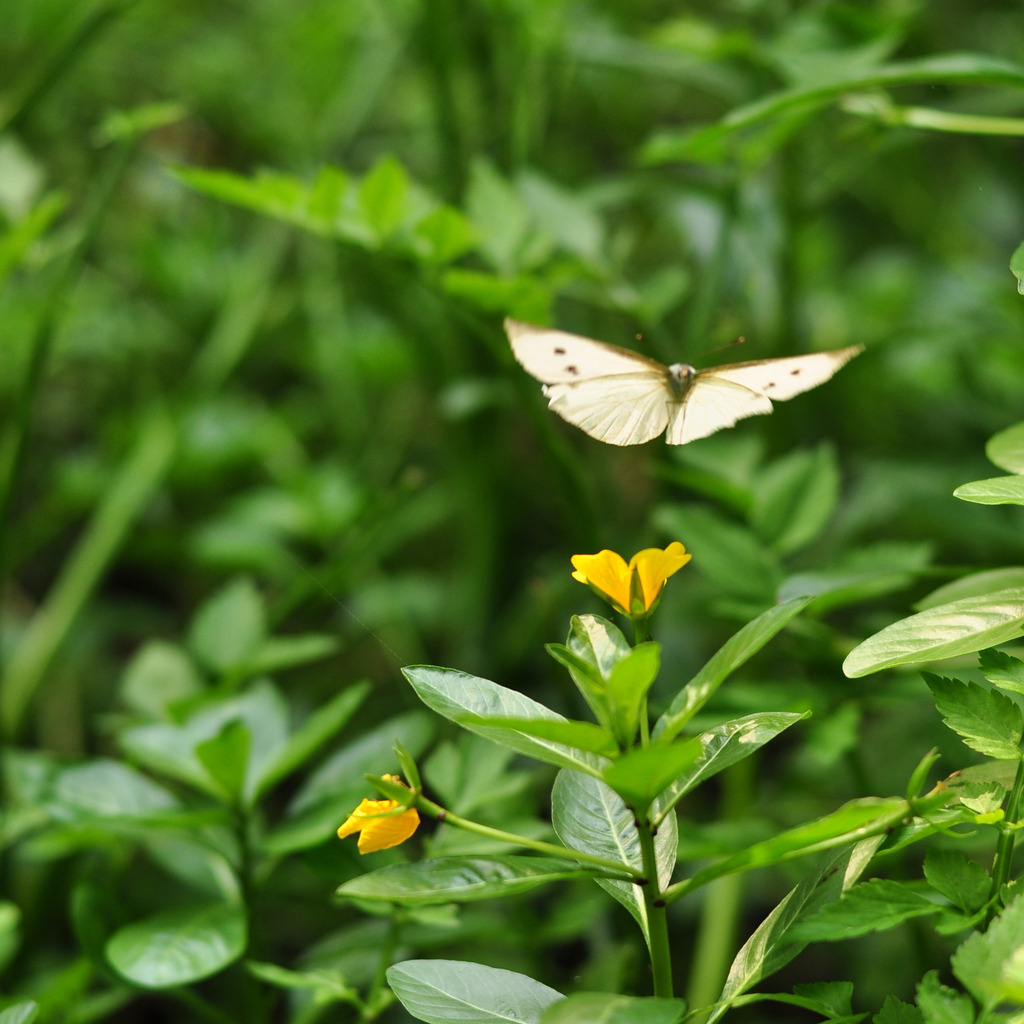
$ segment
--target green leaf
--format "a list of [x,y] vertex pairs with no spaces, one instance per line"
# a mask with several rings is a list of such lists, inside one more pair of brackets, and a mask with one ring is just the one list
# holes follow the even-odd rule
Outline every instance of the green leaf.
[[612,668],[607,681],[607,690],[615,718],[617,734],[623,747],[630,744],[635,738],[645,704],[644,700],[660,669],[661,644],[648,642],[638,645]]
[[128,765],[111,759],[102,758],[60,770],[54,779],[52,786],[53,810],[59,818],[77,820],[92,818],[109,819],[144,819],[181,807],[180,802],[170,791]]
[[891,994],[886,996],[880,1011],[872,1017],[872,1024],[924,1024],[924,1019],[918,1007],[906,1003]]
[[685,1000],[650,997],[634,997],[602,992],[589,993],[575,993],[554,1004],[543,1013],[540,1024],[679,1024],[687,1013]]
[[404,223],[409,211],[410,180],[404,166],[392,155],[382,157],[362,180],[359,187],[359,203],[365,219],[378,241],[384,242]]
[[471,167],[466,202],[467,213],[479,238],[479,248],[495,269],[507,276],[519,269],[518,255],[522,250],[531,226],[530,214],[518,193],[495,169],[492,164],[482,159],[476,159]]
[[812,452],[796,451],[772,462],[762,473],[756,488],[751,523],[760,536],[782,553],[791,553],[804,547],[820,535],[833,515],[839,496],[839,472],[834,450],[830,445],[822,444]]
[[993,478],[966,483],[956,488],[953,493],[955,497],[971,502],[990,505],[1001,504],[1024,504],[1024,475],[1012,475]]
[[230,583],[201,606],[189,630],[189,645],[202,662],[213,671],[222,674],[240,672],[248,666],[250,660],[264,642],[266,631],[265,611],[262,599],[251,580],[244,578]]
[[409,1014],[429,1024],[540,1024],[544,1010],[564,997],[557,991],[523,975],[506,970],[462,961],[444,960],[406,960],[387,969],[387,982]]
[[543,719],[485,717],[473,715],[461,715],[455,720],[464,727],[476,726],[488,728],[491,738],[497,738],[502,731],[508,732],[508,745],[514,747],[524,735],[556,742],[577,751],[606,756],[617,754],[619,748],[611,732],[592,722],[580,721],[554,721]]
[[287,969],[275,964],[249,960],[245,964],[246,969],[252,976],[269,985],[288,990],[308,990],[312,992],[314,1005],[320,1006],[339,1001],[359,1004],[359,992],[345,984],[340,972],[324,970],[298,971]]
[[[475,718],[526,718],[539,721],[568,722],[564,717],[523,695],[492,682],[457,670],[426,666],[410,666],[401,670],[425,705],[446,718],[457,723],[464,716]],[[561,767],[568,767],[594,775],[598,775],[607,759],[553,741],[499,728],[492,728],[467,722],[465,729],[522,753]]]
[[110,964],[120,976],[143,988],[164,989],[187,985],[221,971],[244,953],[247,929],[243,908],[234,905],[216,904],[168,911],[120,928],[107,943],[106,954]]
[[[1018,292],[1024,295],[1024,243],[1021,243],[1015,250],[1011,257],[1010,266],[1012,272],[1018,281]],[[1003,464],[993,459],[999,466]]]
[[975,683],[949,679],[922,672],[935,700],[937,708],[947,726],[957,732],[968,746],[988,756],[1001,760],[1019,759],[1021,755],[1019,747],[1024,731],[1024,717],[1019,706],[1010,698],[994,689],[987,689]]
[[940,907],[903,884],[885,879],[873,879],[848,889],[839,901],[824,907],[817,913],[796,925],[794,934],[800,941],[837,941],[891,928],[909,919],[939,913]]
[[406,864],[393,864],[351,879],[336,890],[336,896],[352,899],[391,902],[402,905],[425,905],[475,901],[520,893],[554,881],[571,878],[590,877],[591,873],[574,862],[545,857],[505,856],[447,857]]
[[427,247],[427,258],[437,264],[450,263],[471,249],[476,244],[476,233],[471,223],[460,211],[449,206],[440,206],[416,223],[414,231],[416,237],[423,240]]
[[601,679],[608,680],[617,665],[631,654],[632,648],[620,630],[612,622],[600,616],[588,614],[574,615],[571,619],[567,646],[575,654],[594,667]]
[[121,682],[121,697],[130,708],[153,718],[169,718],[169,708],[175,703],[194,696],[203,691],[203,682],[192,660],[181,647],[162,641],[149,641],[137,652],[129,663]]
[[0,234],[0,285],[2,285],[13,269],[21,263],[35,242],[43,235],[67,204],[67,197],[62,193],[53,192],[43,197],[33,208],[26,217]]
[[31,1000],[21,1000],[0,1011],[0,1024],[31,1024],[36,1020],[39,1010],[38,1004]]
[[786,895],[748,939],[734,959],[720,997],[708,1019],[708,1024],[713,1024],[728,1012],[729,1007],[746,991],[796,957],[807,944],[792,932],[794,921],[837,899],[845,888],[853,885],[867,867],[884,837],[875,835],[850,848],[829,853],[806,875],[802,882]]
[[700,755],[702,748],[698,739],[690,739],[672,743],[653,743],[646,747],[635,749],[612,761],[611,765],[604,771],[603,778],[606,784],[633,806],[639,815],[644,816],[654,800],[683,773],[692,767]]
[[1024,661],[993,648],[979,652],[979,666],[982,673],[988,681],[1003,689],[1018,693],[1024,693]]
[[[981,1005],[984,1014],[1006,999],[1012,998],[1010,993],[1019,983],[1020,962],[1018,952],[1024,945],[1024,897],[1019,896],[1008,905],[984,933],[974,932],[953,954],[951,963],[954,974]],[[1007,972],[1012,976],[1008,985]]]
[[771,608],[743,627],[728,640],[677,695],[655,725],[652,736],[661,739],[673,739],[713,694],[726,678],[762,648],[814,599],[810,597],[799,597]]
[[684,771],[665,791],[660,805],[666,810],[674,806],[684,796],[702,782],[735,763],[751,755],[763,745],[797,722],[809,717],[810,712],[798,713],[764,712],[726,722],[696,737],[700,752],[692,767]]
[[854,678],[887,668],[955,657],[1007,642],[1020,636],[1024,630],[1024,587],[1013,587],[982,596],[962,599],[934,607],[894,623],[861,643],[844,659],[843,670],[848,677]]
[[324,634],[307,634],[299,636],[277,637],[267,638],[252,655],[246,667],[249,675],[272,674],[287,669],[304,665],[329,657],[337,652],[339,645],[338,637]]
[[160,129],[185,120],[188,116],[187,108],[176,102],[165,102],[148,104],[127,110],[116,110],[109,113],[104,117],[96,134],[98,139],[102,143],[135,138],[154,130]]
[[247,771],[252,741],[251,732],[241,720],[234,719],[223,724],[218,734],[197,744],[195,748],[196,757],[229,800],[236,801],[241,794]]
[[[643,861],[634,814],[611,788],[601,781],[577,772],[562,770],[556,778],[551,797],[552,824],[559,839],[568,847],[619,861],[634,871],[643,871]],[[676,861],[678,839],[676,817],[671,813],[661,825],[654,840],[659,880],[662,888],[669,883]],[[597,877],[596,882],[626,908],[638,922],[646,938],[649,934],[646,907],[638,887],[631,883]]]
[[988,596],[994,592],[1012,588],[1024,588],[1024,567],[1011,567],[969,574],[942,586],[915,602],[914,607],[915,611],[921,611],[970,597]]
[[717,124],[695,131],[667,131],[654,136],[643,148],[642,159],[647,165],[688,159],[692,152],[722,152],[723,146],[736,133],[797,110],[807,111],[857,90],[881,87],[886,88],[924,82],[959,82],[982,85],[1003,85],[1020,88],[1024,85],[1024,73],[1018,65],[983,55],[967,53],[943,55],[865,68],[843,68],[841,73],[793,88],[772,93],[763,98],[735,109]]
[[450,294],[485,311],[512,315],[528,322],[546,322],[553,299],[551,288],[544,280],[525,274],[507,277],[477,270],[454,267],[445,271],[442,276],[443,288]]
[[7,900],[0,900],[0,972],[4,971],[16,954],[21,942],[20,928],[21,922],[21,909],[14,903]]
[[[992,436],[987,442],[985,451],[989,460],[1002,469],[1012,473],[1024,473],[1024,421],[1008,428]],[[1023,244],[1015,254],[1015,259],[1024,249]]]
[[938,972],[933,970],[928,972],[923,978],[916,991],[918,1006],[922,1012],[925,1024],[976,1024],[975,1010],[970,998],[965,994],[943,985],[939,981]]
[[926,851],[924,866],[924,876],[933,888],[966,914],[974,914],[982,908],[988,899],[991,883],[988,873],[979,863],[969,861],[960,850],[948,850],[932,847]]
[[300,727],[293,732],[262,770],[255,783],[255,796],[259,798],[289,774],[306,764],[349,720],[365,699],[370,690],[369,682],[361,682],[348,687],[307,717]]

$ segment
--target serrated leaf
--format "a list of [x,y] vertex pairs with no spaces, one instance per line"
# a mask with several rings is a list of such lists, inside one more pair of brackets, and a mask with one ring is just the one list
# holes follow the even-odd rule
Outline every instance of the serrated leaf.
[[1013,973],[1014,967],[1012,959],[1015,953],[1024,946],[1024,897],[1017,897],[992,923],[984,933],[974,932],[953,954],[951,963],[954,974],[981,1005],[985,1014],[1009,995],[1005,973],[1008,963]]
[[725,643],[677,695],[655,725],[652,735],[656,738],[674,738],[713,694],[726,678],[762,648],[814,599],[810,597],[798,597],[769,609],[744,626]]
[[961,485],[954,490],[954,496],[963,500],[987,505],[1006,504],[1024,504],[1024,475],[1013,475],[975,481]]
[[591,876],[591,872],[581,868],[576,862],[545,857],[503,856],[442,857],[414,863],[393,864],[354,878],[338,887],[336,895],[343,898],[389,902],[403,905],[425,905],[475,901],[517,894],[556,880]]
[[911,1004],[906,1003],[891,994],[886,996],[880,1011],[872,1017],[872,1024],[924,1024],[924,1019],[919,1009]]
[[[565,723],[567,719],[526,696],[487,680],[455,670],[428,666],[410,666],[401,670],[425,705],[455,723],[465,716],[477,718],[525,718]],[[522,753],[548,763],[598,775],[606,763],[606,759],[553,741],[503,729],[468,723],[464,726],[470,731]]]
[[925,1024],[975,1024],[975,1010],[970,998],[966,994],[940,984],[937,971],[929,971],[923,978],[916,991],[918,1006],[922,1012]]
[[979,666],[982,673],[988,681],[1001,688],[1019,693],[1024,693],[1024,661],[996,649],[987,649],[979,653]]
[[555,1003],[543,1013],[540,1024],[678,1024],[686,1014],[686,1004],[684,1000],[653,997],[635,997],[602,992],[598,993],[575,993]]
[[140,987],[152,989],[167,989],[189,984],[219,972],[243,955],[246,942],[247,929],[243,908],[234,905],[216,904],[168,911],[123,927],[111,937],[106,946],[106,954],[110,964],[118,974]]
[[802,941],[840,941],[876,931],[884,931],[912,918],[939,913],[940,907],[903,884],[885,879],[873,879],[848,889],[840,900],[823,908],[815,915],[799,923],[794,932]]
[[526,976],[506,970],[462,961],[444,960],[408,960],[387,969],[387,982],[409,1014],[429,1024],[541,1024],[542,1013],[552,1004],[563,998],[562,994]]
[[1024,630],[1024,588],[1013,587],[982,596],[967,598],[931,608],[892,624],[861,643],[844,659],[843,670],[848,677],[855,678],[886,668],[950,658],[1005,643],[1020,636]]
[[[568,847],[619,861],[634,871],[643,871],[643,861],[634,814],[611,788],[600,780],[572,771],[562,770],[556,778],[551,797],[552,824],[559,839]],[[654,839],[655,853],[658,866],[659,884],[663,887],[669,883],[677,856],[677,825],[675,815],[671,813],[661,825]],[[641,893],[636,885],[611,879],[597,878],[596,882],[626,908],[638,922],[646,938],[649,933],[646,907]]]
[[966,914],[973,914],[982,908],[988,899],[991,884],[991,880],[986,870],[978,863],[971,861],[959,850],[944,850],[933,847],[926,852],[924,864],[924,876],[933,888]]
[[947,726],[957,732],[968,746],[988,756],[1001,760],[1020,759],[1020,744],[1024,727],[1024,717],[1019,706],[1011,699],[995,689],[989,690],[977,684],[944,678],[923,672],[925,680],[935,699],[937,708]]
[[[992,436],[986,444],[986,455],[992,463],[1011,473],[1024,473],[1024,421],[1008,428]],[[1024,260],[1024,244],[1017,251],[1014,258]]]

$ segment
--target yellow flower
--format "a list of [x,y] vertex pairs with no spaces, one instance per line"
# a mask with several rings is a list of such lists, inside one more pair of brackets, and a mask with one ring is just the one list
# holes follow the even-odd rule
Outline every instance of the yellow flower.
[[592,555],[574,555],[571,560],[574,568],[573,578],[592,587],[604,596],[621,612],[633,618],[645,617],[652,611],[668,578],[689,561],[692,556],[686,553],[682,543],[674,541],[666,549],[648,548],[636,553],[627,564],[619,554],[606,549]]
[[[403,809],[399,802],[391,799],[364,799],[337,831],[338,838],[344,838],[359,831],[358,849],[361,855],[400,845],[415,832],[420,821],[417,811],[411,807]],[[397,776],[386,774],[383,778],[396,782],[402,782]]]

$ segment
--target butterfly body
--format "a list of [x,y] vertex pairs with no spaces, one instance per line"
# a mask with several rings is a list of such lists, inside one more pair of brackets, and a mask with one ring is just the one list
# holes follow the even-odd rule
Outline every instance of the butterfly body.
[[668,444],[684,444],[735,424],[739,419],[772,412],[772,400],[786,400],[829,379],[838,369],[862,350],[861,346],[778,359],[757,360],[698,370],[683,362],[668,366],[635,352],[572,334],[506,319],[505,329],[517,361],[542,384],[551,409],[598,440],[621,446],[644,443],[664,432]]

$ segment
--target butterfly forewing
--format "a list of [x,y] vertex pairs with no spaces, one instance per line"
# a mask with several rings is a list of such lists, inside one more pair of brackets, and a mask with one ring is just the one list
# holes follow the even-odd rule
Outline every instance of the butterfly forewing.
[[633,352],[570,333],[538,327],[507,319],[504,326],[516,359],[532,376],[546,384],[567,383],[595,378],[637,373],[667,374],[667,368],[655,361]]
[[851,346],[842,349],[792,357],[747,362],[721,366],[699,371],[694,382],[694,386],[713,378],[732,382],[758,392],[773,400],[786,400],[825,382],[862,350],[862,346]]

